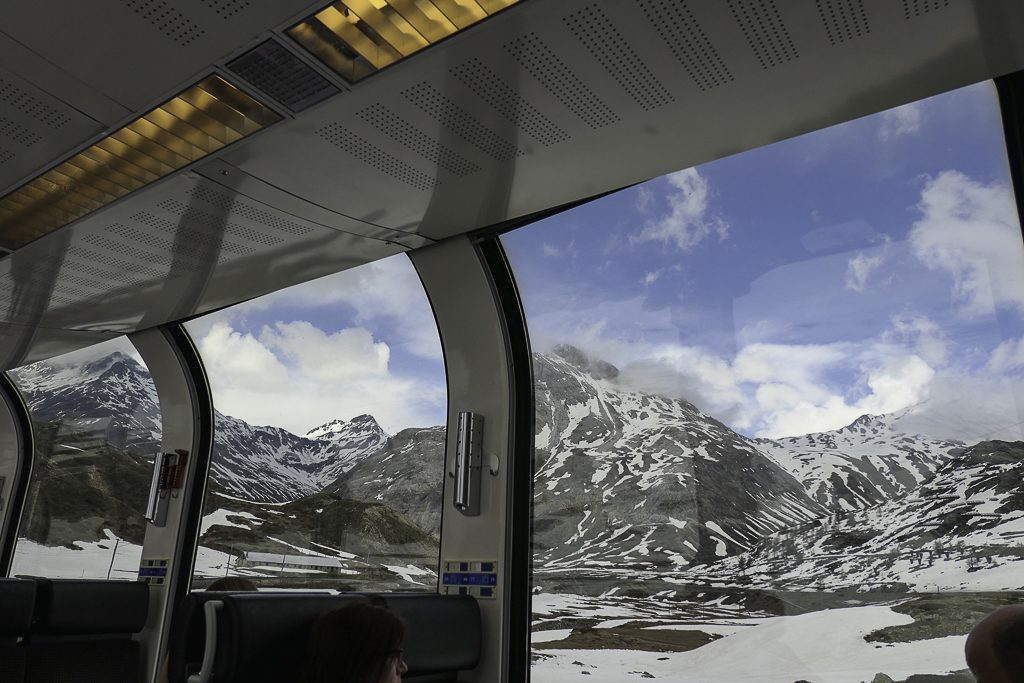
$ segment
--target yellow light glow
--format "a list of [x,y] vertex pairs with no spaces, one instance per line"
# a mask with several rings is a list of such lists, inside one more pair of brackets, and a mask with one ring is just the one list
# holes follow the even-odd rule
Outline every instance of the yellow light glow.
[[0,199],[0,246],[15,249],[110,203],[280,119],[279,115],[214,74]]
[[290,29],[288,33],[298,42],[347,80],[355,82],[403,58],[407,57],[516,3],[519,0],[338,0]]

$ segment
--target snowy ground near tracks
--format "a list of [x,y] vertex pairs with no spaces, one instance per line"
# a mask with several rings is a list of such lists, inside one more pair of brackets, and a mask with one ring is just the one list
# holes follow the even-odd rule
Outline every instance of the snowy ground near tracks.
[[[730,631],[724,637],[695,650],[679,653],[624,650],[539,650],[531,671],[531,679],[537,683],[561,683],[573,679],[593,683],[619,683],[652,679],[693,683],[792,683],[803,680],[813,683],[855,683],[872,680],[877,673],[884,673],[896,680],[902,680],[913,674],[941,674],[964,669],[963,647],[966,636],[955,636],[891,645],[865,642],[864,635],[877,629],[913,622],[912,618],[898,613],[885,606],[863,606],[825,610],[801,615],[730,621],[725,625],[718,619],[708,625],[707,632]],[[700,628],[699,623],[688,623],[678,628]],[[554,634],[542,636],[549,643],[559,638]]]

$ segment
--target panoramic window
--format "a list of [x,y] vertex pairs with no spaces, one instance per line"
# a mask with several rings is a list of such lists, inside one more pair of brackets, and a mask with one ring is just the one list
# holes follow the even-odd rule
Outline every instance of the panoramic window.
[[446,383],[440,343],[431,308],[410,261],[402,254],[270,294],[189,322],[188,329],[200,351],[210,381],[215,409],[215,445],[193,584],[200,588],[223,576],[247,576],[262,588],[275,586],[347,590],[434,590],[437,582],[446,410]]
[[994,88],[987,82],[652,180],[508,234],[503,238],[522,294],[535,353],[536,441],[534,494],[532,676],[534,681],[660,679],[734,681],[904,681],[917,674],[966,681],[964,636],[979,618],[1002,604],[1019,601],[1024,578],[1024,448],[1020,400],[1024,395],[1024,254]]
[[12,574],[65,578],[136,580],[138,574],[146,525],[144,517],[155,457],[161,446],[161,421],[159,404],[151,375],[125,336],[75,352],[13,370],[9,373],[28,404],[34,431],[35,461],[13,560]]

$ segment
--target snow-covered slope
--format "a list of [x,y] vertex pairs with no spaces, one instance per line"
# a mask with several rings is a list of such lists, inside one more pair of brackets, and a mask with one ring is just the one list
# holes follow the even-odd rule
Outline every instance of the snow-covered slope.
[[902,497],[862,510],[823,519],[765,540],[747,553],[704,568],[703,578],[750,582],[780,588],[831,588],[854,585],[900,589],[906,585],[923,590],[967,588],[993,590],[1024,589],[1024,443],[993,441],[978,444],[954,456],[937,469],[933,478]]
[[610,567],[662,568],[682,567],[694,561],[711,561],[745,549],[778,530],[808,522],[826,513],[783,468],[760,452],[752,441],[734,432],[685,401],[626,391],[616,384],[617,371],[612,365],[591,359],[573,346],[558,346],[551,355],[534,355],[534,373],[537,390],[535,507],[534,518],[536,560],[546,569]]
[[930,479],[938,468],[963,449],[964,444],[956,441],[940,440],[903,433],[896,427],[900,414],[878,416],[864,415],[846,427],[837,430],[775,440],[761,439],[756,441],[757,447],[800,481],[809,494],[827,509],[834,512],[855,510],[898,497]]
[[107,430],[116,444],[141,455],[151,456],[159,449],[161,426],[156,390],[148,370],[133,358],[118,352],[100,359],[82,364],[67,364],[40,362],[12,371],[12,376],[28,403],[33,421],[41,422],[64,422],[69,424],[80,420],[82,428],[93,429],[99,420],[110,420]]
[[[320,491],[363,459],[382,448],[388,437],[370,416],[361,416],[349,423],[337,420],[336,429],[319,438],[300,437],[280,428],[269,426],[253,426],[241,420],[217,413],[216,417],[214,457],[211,466],[212,477],[224,488],[226,493],[248,500],[264,502],[285,502]],[[348,442],[345,438],[347,425],[352,425],[357,440]]]
[[[256,426],[216,412],[214,457],[211,466],[212,477],[227,494],[259,502],[286,502],[321,490],[366,457],[384,446],[388,436],[370,415],[361,415],[348,422],[338,419],[313,430],[305,438],[273,426]],[[160,448],[161,427],[159,405],[152,377],[146,368],[128,355],[117,352],[100,359],[83,364],[37,363],[15,371],[15,380],[27,399],[33,419],[38,422],[60,422],[65,426],[57,434],[58,444],[75,450],[70,440],[80,433],[103,429],[110,443],[149,457]]]

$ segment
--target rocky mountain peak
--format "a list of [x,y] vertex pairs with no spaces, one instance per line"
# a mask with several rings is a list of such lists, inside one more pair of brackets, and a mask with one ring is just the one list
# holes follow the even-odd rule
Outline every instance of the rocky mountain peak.
[[335,419],[309,430],[304,436],[309,439],[337,441],[371,437],[375,440],[382,441],[386,440],[387,435],[372,415],[362,414],[347,421],[340,419]]
[[616,379],[619,374],[619,369],[606,361],[594,358],[590,356],[578,348],[568,344],[562,344],[554,347],[552,353],[577,369],[596,379]]

